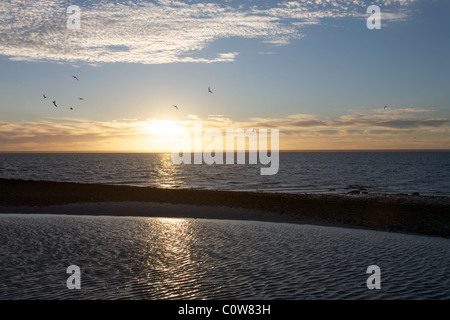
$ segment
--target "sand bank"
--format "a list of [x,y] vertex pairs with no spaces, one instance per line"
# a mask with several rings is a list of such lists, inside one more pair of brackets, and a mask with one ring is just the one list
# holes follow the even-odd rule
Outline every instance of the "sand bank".
[[325,225],[438,236],[450,238],[450,199],[446,197],[437,197],[370,195],[318,195],[219,191],[180,189],[180,190],[125,186],[14,180],[0,179],[0,213],[32,213],[133,216],[194,218],[250,220]]

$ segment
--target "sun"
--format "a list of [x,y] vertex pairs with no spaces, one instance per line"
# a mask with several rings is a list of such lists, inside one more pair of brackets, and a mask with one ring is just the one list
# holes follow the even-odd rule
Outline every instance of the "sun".
[[167,120],[152,120],[147,123],[145,130],[146,134],[155,135],[161,137],[172,137],[176,136],[177,137],[184,134],[185,132],[184,128],[178,125],[175,121]]

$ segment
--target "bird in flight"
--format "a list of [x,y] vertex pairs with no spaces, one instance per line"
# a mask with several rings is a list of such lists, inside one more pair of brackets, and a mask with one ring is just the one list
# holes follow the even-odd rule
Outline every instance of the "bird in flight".
[[209,93],[213,93],[210,87],[208,87],[208,91]]
[[385,106],[384,105],[384,109],[387,109],[389,107]]
[[73,110],[72,106],[71,108],[70,106],[70,110]]
[[78,81],[80,80],[74,75],[71,76]]
[[48,97],[44,94],[43,93],[43,98],[46,99]]
[[179,110],[177,106],[175,105],[172,106],[177,109],[178,110]]
[[84,100],[84,98],[80,97],[77,98],[80,100]]
[[56,103],[56,101],[53,101],[54,106],[57,107],[58,107]]

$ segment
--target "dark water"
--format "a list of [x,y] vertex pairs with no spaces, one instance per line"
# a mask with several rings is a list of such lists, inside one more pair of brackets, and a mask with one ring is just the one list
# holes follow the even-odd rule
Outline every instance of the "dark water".
[[165,188],[184,188],[230,190],[249,190],[253,191],[303,193],[346,193],[352,191],[367,193],[397,194],[401,193],[410,194],[417,192],[424,195],[439,195],[450,196],[450,152],[300,152],[296,153],[280,153],[280,168],[277,174],[272,176],[260,176],[260,165],[206,165],[174,165],[169,154],[0,154],[0,178],[7,178],[97,183],[145,186],[153,186]]
[[[4,215],[0,216],[0,299],[389,299],[450,299],[450,239],[396,234],[383,232],[303,225],[240,221],[189,219],[30,215]],[[71,264],[81,268],[81,290],[67,289],[67,268]],[[369,276],[366,272],[369,265],[378,265],[381,271],[381,290],[369,290],[366,283]]]

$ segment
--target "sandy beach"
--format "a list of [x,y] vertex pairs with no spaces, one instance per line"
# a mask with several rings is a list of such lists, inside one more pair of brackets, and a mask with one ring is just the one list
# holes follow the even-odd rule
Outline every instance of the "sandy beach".
[[444,237],[450,239],[450,199],[446,197],[432,197],[401,195],[323,195],[216,191],[181,189],[180,190],[125,186],[0,179],[0,213],[34,213],[80,215],[135,216],[220,219],[249,220],[334,226]]

